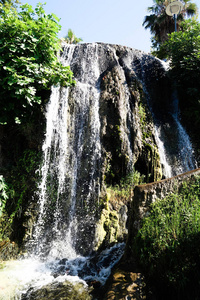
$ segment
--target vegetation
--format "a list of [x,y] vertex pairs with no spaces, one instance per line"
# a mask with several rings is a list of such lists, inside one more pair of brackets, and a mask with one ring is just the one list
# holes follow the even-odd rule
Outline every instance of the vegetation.
[[4,240],[8,239],[8,237],[11,233],[11,222],[9,222],[9,217],[7,213],[6,212],[6,204],[8,199],[13,196],[13,191],[8,185],[5,181],[3,175],[0,175],[0,243],[4,238]]
[[[0,175],[0,240],[6,240],[10,238],[15,241],[20,245],[25,234],[27,223],[30,217],[33,217],[31,212],[27,213],[27,207],[31,204],[33,212],[37,203],[32,203],[32,198],[36,188],[39,176],[36,172],[39,167],[41,158],[41,144],[43,137],[45,125],[44,118],[44,107],[49,98],[51,86],[56,85],[68,86],[74,84],[73,75],[69,67],[63,67],[58,58],[60,47],[60,42],[57,34],[60,29],[57,17],[53,14],[46,15],[42,4],[38,4],[34,11],[29,4],[22,5],[18,11],[12,7],[6,4],[1,6],[0,21],[0,103],[1,107],[0,116],[1,144],[1,152],[3,155],[3,166],[0,171],[4,176]],[[8,1],[14,5],[18,1]]]
[[6,201],[8,198],[8,188],[5,182],[5,180],[3,176],[4,175],[0,175],[0,217],[1,217],[5,208],[6,202]]
[[193,20],[188,20],[181,23],[183,30],[179,32],[175,32],[170,35],[168,40],[162,45],[157,53],[159,57],[167,57],[170,61],[170,67],[169,74],[173,81],[176,87],[178,94],[180,108],[183,122],[184,122],[188,130],[193,136],[193,139],[198,145],[199,141],[200,119],[200,87],[199,83],[200,73],[200,25],[197,21]]
[[68,31],[68,33],[65,37],[64,39],[67,43],[72,44],[77,44],[83,40],[81,38],[77,38],[74,33],[70,28]]
[[[168,39],[168,34],[174,32],[175,25],[174,23],[174,19],[166,14],[166,8],[170,1],[166,0],[153,0],[154,5],[148,8],[149,13],[150,11],[150,15],[145,16],[144,20],[143,25],[146,29],[150,29],[150,31],[152,35],[152,45],[154,49],[158,49],[160,45]],[[197,9],[197,5],[189,0],[184,0],[184,8],[181,12],[177,17],[177,31],[182,30],[183,30],[180,24],[186,17],[189,17],[196,16],[198,11]]]
[[200,262],[200,251],[199,247],[200,237],[200,177],[196,177],[188,184],[184,183],[180,190],[171,194],[164,199],[158,200],[151,205],[149,214],[143,219],[141,227],[135,240],[135,252],[140,261],[148,283],[154,287],[153,291],[158,297],[158,299],[195,299],[200,296],[199,292],[200,284],[200,272],[199,268]]
[[12,170],[9,178],[6,182],[2,174],[0,177],[0,193],[1,191],[0,200],[0,241],[10,238],[13,226],[15,226],[19,229],[12,234],[13,238],[18,241],[23,237],[19,224],[21,217],[25,221],[23,218],[23,214],[27,207],[33,194],[37,189],[37,185],[39,178],[39,174],[35,172],[39,165],[41,158],[41,153],[33,150],[25,150],[22,154],[20,159],[18,160],[17,165],[12,167]]
[[109,194],[109,198],[115,199],[116,201],[116,197],[118,199],[130,200],[131,195],[132,197],[132,192],[134,188],[136,185],[144,183],[144,178],[145,176],[140,174],[138,171],[134,170],[132,171],[134,172],[129,173],[126,177],[122,178],[119,184],[115,184],[114,186],[109,186],[107,189],[107,194]]
[[0,0],[0,14],[4,12],[4,8],[6,7],[12,9],[16,9],[18,4],[20,4],[20,1],[16,0]]
[[1,70],[0,79],[0,104],[1,108],[0,115],[0,124],[11,123],[19,123],[28,119],[34,112],[34,108],[42,104],[41,91],[49,90],[52,85],[60,84],[66,86],[74,83],[72,73],[68,67],[63,67],[58,60],[57,55],[60,45],[57,34],[60,29],[58,22],[58,18],[53,14],[46,15],[42,5],[39,3],[34,11],[30,5],[26,4],[21,6],[21,9],[19,13],[6,6],[2,7],[2,12],[0,16],[0,66]]

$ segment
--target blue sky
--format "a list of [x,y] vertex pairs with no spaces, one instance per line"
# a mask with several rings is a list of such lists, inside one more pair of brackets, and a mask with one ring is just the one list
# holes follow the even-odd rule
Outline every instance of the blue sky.
[[[149,52],[151,47],[150,34],[149,30],[145,30],[142,25],[144,18],[144,16],[148,14],[147,7],[151,6],[153,2],[152,0],[104,0],[99,1],[95,0],[48,0],[44,1],[38,0],[21,0],[22,3],[27,3],[35,7],[38,2],[46,3],[45,10],[48,13],[54,13],[61,19],[60,23],[62,27],[59,37],[65,36],[69,28],[73,30],[76,36],[82,38],[84,42],[101,42],[124,45],[130,47]],[[199,0],[194,1],[200,10],[200,5]]]

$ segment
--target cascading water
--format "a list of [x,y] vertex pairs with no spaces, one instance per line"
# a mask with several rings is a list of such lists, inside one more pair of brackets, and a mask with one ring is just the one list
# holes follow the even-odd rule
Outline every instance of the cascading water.
[[[59,198],[65,193],[66,189],[65,183],[67,175],[72,177],[74,179],[75,175],[72,169],[67,170],[67,164],[70,153],[70,149],[69,138],[67,134],[68,115],[67,113],[68,107],[67,98],[68,90],[61,92],[59,87],[52,89],[52,94],[47,109],[47,114],[46,137],[43,146],[44,157],[42,169],[42,180],[39,189],[40,196],[39,215],[37,223],[35,227],[35,233],[33,246],[35,254],[40,255],[48,256],[47,255],[59,257],[59,253],[65,252],[69,257],[75,257],[75,252],[71,243],[71,233],[70,229],[66,230],[65,236],[61,236],[61,232],[59,230],[60,223],[62,219],[60,208]],[[68,203],[69,211],[73,210],[74,203]],[[51,231],[48,229],[50,220],[53,225]],[[51,209],[53,210],[53,216],[49,219],[47,216],[52,214]],[[52,239],[52,234],[56,238]],[[73,194],[73,187],[71,192]],[[44,222],[48,219],[47,223]],[[72,215],[68,217],[72,218]]]
[[[92,252],[95,248],[95,234],[100,193],[102,189],[102,180],[105,161],[109,161],[112,149],[118,153],[119,164],[116,168],[116,173],[122,168],[126,167],[124,174],[132,171],[139,152],[142,148],[142,135],[139,126],[138,118],[135,114],[135,104],[132,97],[135,77],[140,81],[147,97],[155,123],[155,137],[166,177],[194,168],[191,145],[188,137],[179,120],[177,110],[172,110],[166,115],[162,116],[162,111],[153,102],[151,77],[158,78],[160,69],[164,72],[161,62],[150,56],[139,51],[120,46],[97,44],[83,44],[79,45],[64,45],[61,61],[65,65],[70,65],[76,81],[76,86],[71,88],[53,87],[46,114],[46,133],[43,146],[44,160],[41,172],[42,178],[39,188],[38,218],[34,228],[33,239],[27,243],[29,259],[22,261],[22,267],[29,266],[29,276],[19,285],[25,285],[18,295],[23,299],[24,290],[31,288],[36,289],[49,282],[69,280],[84,280],[88,282],[94,280],[104,284],[109,275],[111,267],[118,261],[123,253],[124,243],[117,244],[101,253]],[[117,144],[110,146],[108,141],[116,131],[120,135],[119,140],[115,140]],[[107,88],[102,91],[102,82],[108,78]],[[12,276],[21,278],[19,273]],[[188,149],[184,153],[186,144]],[[120,158],[124,155],[124,161]],[[112,70],[111,80],[109,77]],[[190,157],[186,160],[189,152]]]
[[[151,56],[145,54],[132,52],[128,57],[125,57],[124,61],[127,67],[134,70],[142,84],[145,92],[150,110],[154,119],[155,137],[159,152],[164,175],[167,178],[177,175],[196,168],[197,166],[194,155],[194,151],[188,135],[186,131],[181,124],[179,116],[178,105],[178,99],[176,93],[172,92],[172,87],[165,87],[162,81],[159,86],[154,83],[158,81],[159,71],[161,78],[169,67],[168,63],[158,60]],[[163,89],[163,92],[160,92],[158,101],[155,104],[154,98],[156,93],[152,90],[154,85],[159,89]],[[167,98],[167,103],[162,99]],[[164,92],[169,96],[165,97]],[[158,71],[158,65],[160,66]]]
[[[100,95],[98,81],[99,76],[98,71],[98,62],[95,56],[95,51],[91,57],[88,51],[88,55],[83,63],[87,63],[87,73],[78,80],[76,86],[73,91],[68,89],[53,88],[51,98],[47,110],[47,121],[46,138],[43,146],[44,156],[44,163],[42,169],[42,182],[40,188],[40,209],[38,221],[35,227],[35,235],[34,240],[36,248],[32,249],[39,255],[49,256],[53,258],[74,257],[76,253],[74,249],[79,242],[77,236],[77,230],[79,230],[80,222],[77,226],[76,213],[76,206],[84,209],[87,205],[91,205],[92,192],[98,197],[99,193],[98,170],[96,166],[101,157],[100,130],[100,124],[98,112],[99,96]],[[69,58],[64,62],[68,65],[71,59],[70,53],[63,53]],[[87,165],[83,165],[83,160],[87,160]],[[75,112],[71,113],[72,105]],[[91,60],[93,62],[88,64],[87,60]]]
[[161,125],[159,121],[155,126],[156,137],[160,152],[161,162],[163,164],[165,173],[164,173],[167,178],[189,171],[197,168],[197,164],[195,159],[194,152],[190,139],[186,131],[183,127],[180,121],[178,109],[178,101],[177,96],[173,96],[173,100],[172,111],[170,111],[167,119]]

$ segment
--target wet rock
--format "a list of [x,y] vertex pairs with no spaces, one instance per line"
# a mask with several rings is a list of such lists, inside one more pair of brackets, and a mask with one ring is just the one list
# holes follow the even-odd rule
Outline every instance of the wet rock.
[[97,289],[101,287],[102,285],[99,281],[95,280],[89,280],[88,279],[87,284],[95,289],[96,288]]
[[59,261],[59,265],[65,265],[68,260],[67,258],[64,258]]
[[73,284],[68,281],[64,281],[66,282],[55,282],[51,284],[46,285],[36,290],[32,289],[32,288],[28,290],[29,291],[20,298],[23,300],[75,300],[90,300],[92,299],[89,293],[88,289],[83,283],[79,282]]
[[144,290],[145,285],[144,283],[144,279],[142,275],[135,266],[132,265],[132,271],[130,271],[130,266],[126,266],[122,268],[116,268],[112,273],[106,285],[103,289],[101,289],[94,291],[94,298],[100,300],[142,300],[146,299],[145,293]]
[[17,257],[19,253],[19,249],[16,243],[8,241],[3,241],[1,242],[0,243],[0,260],[2,260],[4,261],[17,258]]

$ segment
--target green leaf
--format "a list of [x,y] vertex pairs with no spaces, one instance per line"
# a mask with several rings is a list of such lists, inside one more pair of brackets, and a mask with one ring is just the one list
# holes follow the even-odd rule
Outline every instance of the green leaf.
[[11,120],[11,112],[13,109],[12,116],[21,119],[25,119],[30,112],[30,105],[33,112],[36,105],[38,110],[38,104],[42,104],[40,97],[35,95],[41,91],[50,89],[52,85],[57,84],[68,86],[74,84],[73,75],[68,67],[63,67],[59,61],[56,53],[60,48],[60,42],[57,35],[60,29],[59,20],[54,14],[46,14],[43,6],[40,2],[34,10],[29,4],[22,5],[18,11],[11,10],[5,6],[3,12],[0,16],[0,64],[2,72],[0,74],[0,106],[1,104],[0,119],[4,123]]

